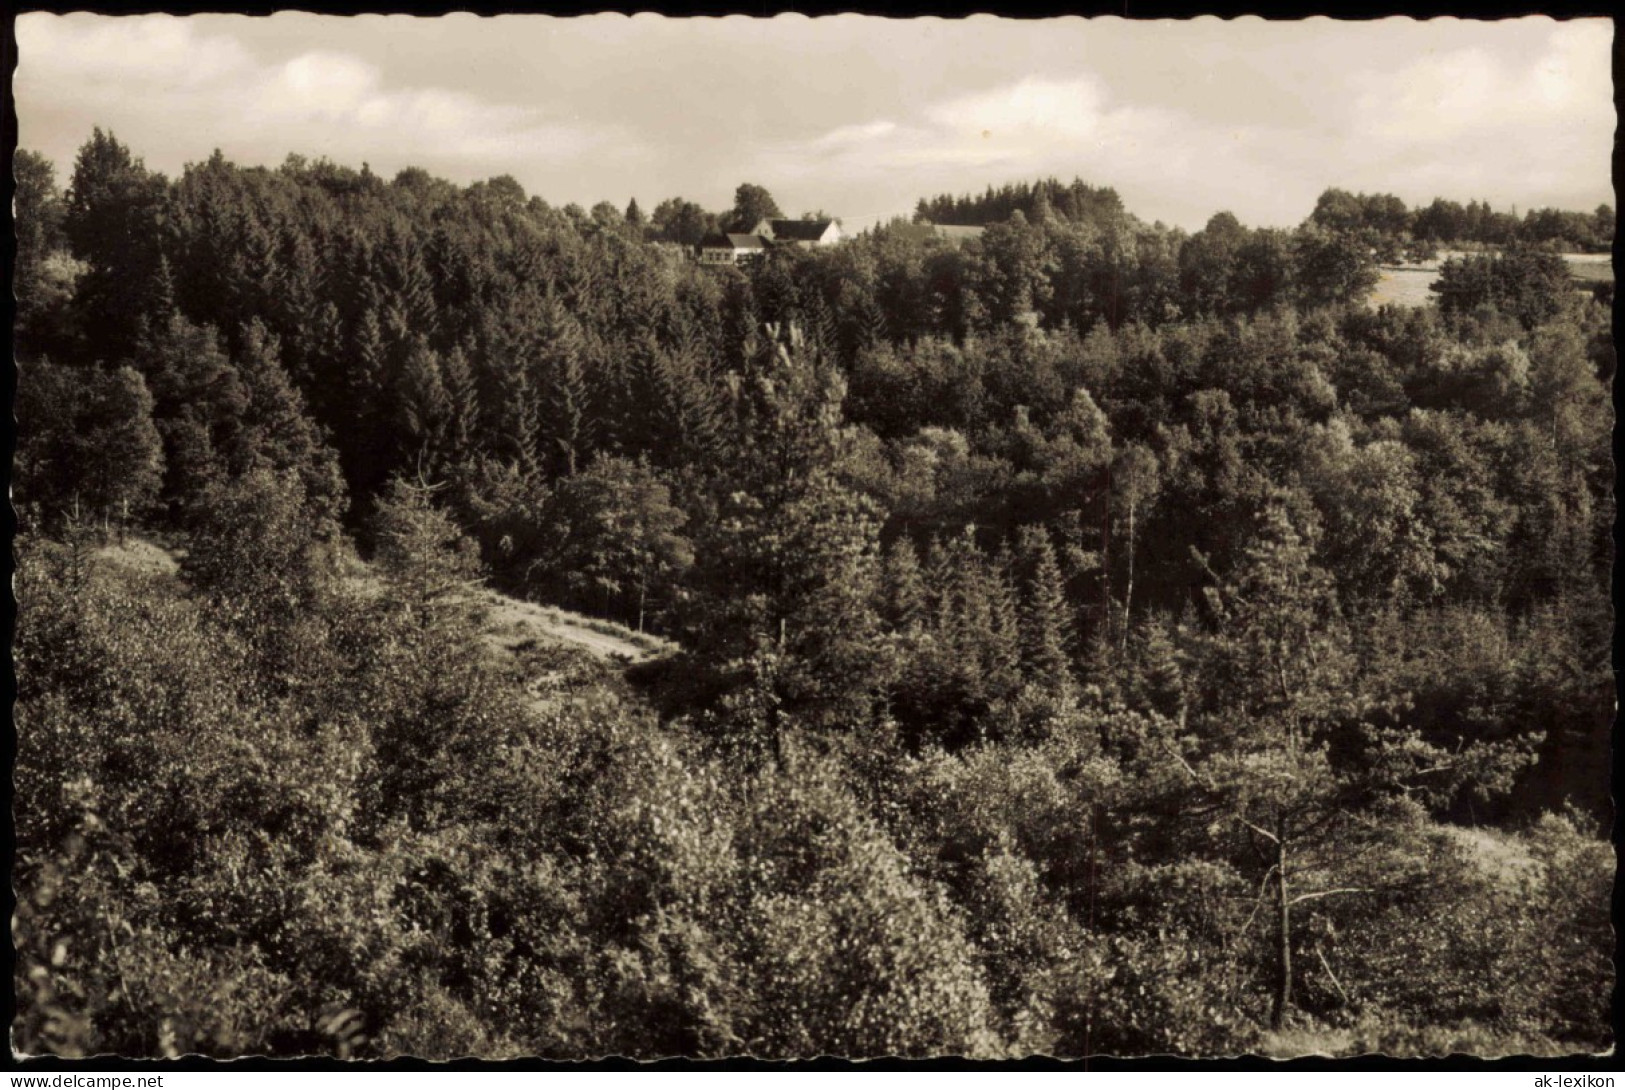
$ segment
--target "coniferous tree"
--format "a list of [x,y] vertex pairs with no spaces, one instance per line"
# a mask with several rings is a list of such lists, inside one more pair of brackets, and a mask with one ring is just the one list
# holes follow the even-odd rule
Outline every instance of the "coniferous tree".
[[304,502],[314,517],[325,524],[336,522],[346,507],[346,487],[336,456],[280,361],[280,343],[256,319],[239,336],[243,347],[237,367],[246,397],[241,462],[244,467],[260,461],[278,471],[297,475],[303,486]]
[[535,479],[541,474],[543,465],[543,434],[541,400],[525,368],[517,365],[498,374],[501,414],[497,450],[500,456],[511,461],[526,479]]
[[1012,694],[1020,687],[1023,601],[1018,582],[1016,558],[1007,539],[1001,541],[998,550],[984,568],[986,594],[990,621],[989,640],[983,647],[984,667],[990,679],[1003,682],[1001,696]]
[[1129,686],[1129,697],[1132,705],[1182,724],[1186,713],[1185,680],[1176,628],[1160,616],[1136,627],[1131,649],[1133,672]]
[[555,356],[547,387],[547,433],[554,447],[559,474],[572,477],[584,461],[590,449],[592,422],[589,412],[591,395],[587,385],[586,370],[582,354],[567,345]]
[[884,574],[884,617],[894,631],[905,633],[920,631],[929,623],[929,604],[924,575],[913,543],[906,537],[900,537],[886,550]]
[[722,407],[715,388],[704,373],[694,353],[685,349],[661,356],[662,365],[658,377],[661,388],[659,403],[664,406],[671,437],[671,448],[652,452],[656,458],[668,457],[673,468],[698,469],[716,464],[721,454],[723,441],[721,429]]
[[955,550],[949,547],[957,542],[945,544],[941,538],[933,536],[927,546],[923,565],[926,575],[927,598],[931,627],[938,633],[945,635],[952,630],[955,602],[953,591],[956,566]]
[[353,331],[348,356],[350,367],[344,380],[346,409],[342,416],[350,426],[333,428],[345,466],[345,475],[358,495],[371,495],[386,480],[392,467],[395,444],[388,441],[387,395],[394,372],[395,351],[388,342],[377,310],[369,307],[363,311]]
[[446,432],[446,455],[455,463],[466,463],[475,453],[479,444],[481,414],[477,387],[468,354],[462,345],[457,345],[446,355],[442,369],[443,383],[447,398],[448,414]]
[[763,735],[762,742],[776,748],[788,721],[826,729],[854,729],[867,719],[881,678],[875,636],[879,622],[873,607],[879,579],[879,527],[872,504],[840,485],[831,473],[840,444],[839,420],[844,385],[831,363],[810,349],[796,327],[768,329],[773,342],[757,353],[746,375],[731,376],[727,413],[740,443],[720,468],[718,518],[698,547],[698,608],[687,629],[692,646],[703,648],[707,663],[751,698],[747,729]]
[[990,561],[975,543],[973,528],[944,545],[934,543],[927,559],[928,582],[936,596],[932,638],[907,679],[907,689],[898,694],[894,711],[915,741],[958,747],[1005,728],[1002,717],[1020,688],[1019,616],[1016,598],[1000,567]]
[[399,373],[395,378],[396,419],[393,427],[399,444],[401,464],[426,468],[441,461],[453,406],[443,378],[440,358],[422,338],[417,338],[407,351]]
[[134,358],[154,397],[154,419],[165,441],[165,499],[177,512],[209,482],[245,469],[245,458],[231,465],[232,453],[243,450],[241,434],[249,399],[239,371],[226,354],[213,327],[200,327],[174,312],[166,320],[151,322]]
[[1025,527],[1021,532],[1019,545],[1022,580],[1020,640],[1020,661],[1025,683],[1052,697],[1063,697],[1071,687],[1071,640],[1068,605],[1058,563],[1046,532],[1040,527]]
[[434,500],[435,487],[398,477],[391,479],[378,503],[371,523],[378,565],[385,576],[398,591],[398,603],[423,631],[432,632],[441,626],[461,626],[472,622],[483,608],[477,592],[485,576],[475,547]]
[[382,236],[381,244],[374,252],[369,282],[375,286],[379,299],[379,322],[386,343],[403,347],[416,335],[432,337],[437,329],[437,311],[431,279],[415,234],[392,223]]

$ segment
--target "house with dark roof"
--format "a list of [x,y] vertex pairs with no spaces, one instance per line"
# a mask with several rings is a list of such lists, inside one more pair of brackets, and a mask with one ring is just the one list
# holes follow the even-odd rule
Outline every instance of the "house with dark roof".
[[703,265],[734,265],[757,258],[767,251],[768,241],[759,234],[725,233],[715,233],[702,238],[698,245],[698,260]]
[[753,229],[754,233],[777,245],[793,245],[803,248],[834,244],[842,238],[840,226],[831,219],[813,220],[763,219]]
[[785,246],[809,248],[834,244],[842,238],[840,225],[832,220],[763,219],[748,233],[716,233],[702,238],[697,248],[698,262],[705,265],[736,265],[759,257],[770,249]]

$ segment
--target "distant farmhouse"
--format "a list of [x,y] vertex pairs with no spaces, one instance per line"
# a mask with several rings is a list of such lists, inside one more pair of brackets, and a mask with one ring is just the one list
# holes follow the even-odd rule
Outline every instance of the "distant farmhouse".
[[698,260],[703,265],[733,265],[752,260],[777,247],[809,248],[834,244],[842,239],[841,227],[834,220],[763,219],[748,233],[718,233],[706,236],[698,245]]
[[768,244],[766,239],[756,234],[719,233],[706,236],[698,245],[698,259],[701,264],[712,265],[732,265],[759,257],[766,252]]
[[754,229],[754,233],[766,239],[772,244],[791,245],[804,249],[816,246],[830,245],[840,241],[842,234],[840,226],[834,221],[828,219],[816,220],[762,219]]

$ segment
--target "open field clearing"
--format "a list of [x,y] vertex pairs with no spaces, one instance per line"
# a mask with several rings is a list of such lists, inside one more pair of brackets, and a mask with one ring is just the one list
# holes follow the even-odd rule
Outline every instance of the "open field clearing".
[[[1444,260],[1459,255],[1448,251],[1438,261],[1420,265],[1384,266],[1380,268],[1380,279],[1368,302],[1373,308],[1391,304],[1405,306],[1424,306],[1434,298],[1431,285],[1438,277],[1439,264]],[[1613,281],[1615,277],[1610,254],[1563,254],[1564,258],[1576,280],[1587,283]]]

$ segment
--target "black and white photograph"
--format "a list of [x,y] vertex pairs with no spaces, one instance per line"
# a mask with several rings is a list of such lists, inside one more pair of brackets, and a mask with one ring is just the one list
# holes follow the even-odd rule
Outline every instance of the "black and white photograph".
[[14,16],[14,454],[13,1060],[323,1058],[327,1061],[707,1061],[1533,1057],[1568,1063],[1614,1049],[1613,813],[1614,25],[1608,18],[1443,19],[554,15],[127,14],[29,11]]

